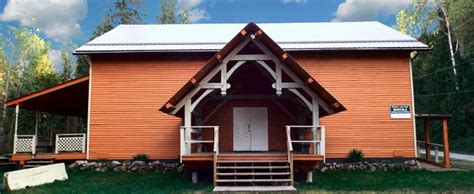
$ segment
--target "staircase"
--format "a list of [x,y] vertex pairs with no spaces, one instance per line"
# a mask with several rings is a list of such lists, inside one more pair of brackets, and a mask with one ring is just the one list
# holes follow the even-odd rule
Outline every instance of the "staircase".
[[214,191],[218,192],[239,191],[295,191],[293,185],[291,165],[284,155],[280,156],[268,156],[266,157],[261,155],[245,156],[239,155],[237,156],[219,156],[217,159],[215,169],[215,187]]
[[54,158],[50,157],[35,157],[28,161],[26,161],[24,166],[22,167],[25,168],[32,168],[47,165],[54,164]]

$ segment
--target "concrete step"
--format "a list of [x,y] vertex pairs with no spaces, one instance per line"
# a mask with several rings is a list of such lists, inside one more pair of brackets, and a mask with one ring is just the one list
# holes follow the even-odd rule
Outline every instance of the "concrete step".
[[280,192],[284,193],[289,192],[296,192],[296,189],[292,186],[216,186],[213,191],[214,192]]

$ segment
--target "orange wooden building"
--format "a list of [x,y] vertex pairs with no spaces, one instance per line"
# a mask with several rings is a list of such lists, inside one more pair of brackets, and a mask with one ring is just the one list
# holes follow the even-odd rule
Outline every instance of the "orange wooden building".
[[[88,55],[92,62],[89,75],[57,86],[9,101],[6,106],[87,117],[88,121],[87,133],[56,140],[57,148],[62,141],[67,148],[56,150],[56,156],[74,153],[73,159],[106,160],[129,160],[136,154],[146,153],[152,159],[167,160],[178,160],[191,170],[212,169],[215,185],[238,185],[246,182],[268,184],[280,182],[292,185],[295,172],[311,171],[316,162],[345,158],[351,149],[363,150],[366,158],[383,159],[411,159],[416,157],[413,92],[410,63],[410,51],[426,50],[427,46],[378,22],[353,22],[348,23],[212,24],[154,25],[122,25],[75,50],[77,55]],[[21,149],[14,152],[33,152],[29,157],[34,156],[34,135],[16,135],[16,141],[22,140]],[[67,147],[73,141],[82,143],[71,148]]]

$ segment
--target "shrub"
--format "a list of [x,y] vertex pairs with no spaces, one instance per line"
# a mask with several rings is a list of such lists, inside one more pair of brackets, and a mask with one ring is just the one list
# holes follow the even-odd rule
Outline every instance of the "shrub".
[[354,149],[350,151],[348,155],[347,162],[352,163],[362,162],[364,157],[364,152],[363,154],[362,150],[360,150]]
[[133,161],[141,161],[148,162],[149,160],[149,156],[146,154],[137,154],[133,156]]

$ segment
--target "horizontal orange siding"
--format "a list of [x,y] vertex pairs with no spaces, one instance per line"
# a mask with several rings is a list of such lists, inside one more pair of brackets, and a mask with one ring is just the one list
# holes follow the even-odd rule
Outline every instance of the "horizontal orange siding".
[[326,157],[331,158],[337,158],[346,157],[348,152],[352,149],[360,149],[364,151],[366,157],[392,157],[402,155],[406,157],[415,157],[413,119],[390,119],[389,106],[401,104],[412,105],[409,63],[409,53],[372,53],[360,54],[348,53],[343,54],[331,53],[316,55],[293,55],[297,62],[327,90],[346,107],[346,111],[325,117],[321,119],[321,125],[326,126]]
[[153,159],[179,159],[179,128],[182,119],[160,112],[159,108],[195,74],[205,63],[208,59],[199,59],[195,57],[191,60],[185,58],[181,59],[147,58],[136,57],[132,59],[123,58],[119,59],[108,58],[104,59],[94,59],[92,67],[92,83],[90,125],[90,159],[131,159],[135,154],[146,153]]
[[[195,57],[175,59],[165,57],[151,58],[114,58],[94,59],[92,67],[92,86],[90,128],[90,159],[106,158],[111,159],[130,159],[134,154],[146,153],[154,159],[177,159],[179,155],[179,127],[181,119],[163,113],[157,110],[196,73],[205,63],[208,57]],[[395,120],[390,118],[388,106],[398,104],[412,104],[410,84],[408,54],[380,54],[376,53],[362,54],[330,54],[318,55],[292,55],[312,76],[349,110],[322,118],[321,124],[326,126],[326,153],[328,158],[345,157],[350,149],[362,149],[368,157],[394,157],[394,153],[408,157],[415,156],[412,119]],[[230,138],[223,147],[232,147],[231,132],[224,135]],[[270,139],[270,143],[278,141],[280,138]],[[220,120],[225,121],[230,118]]]

